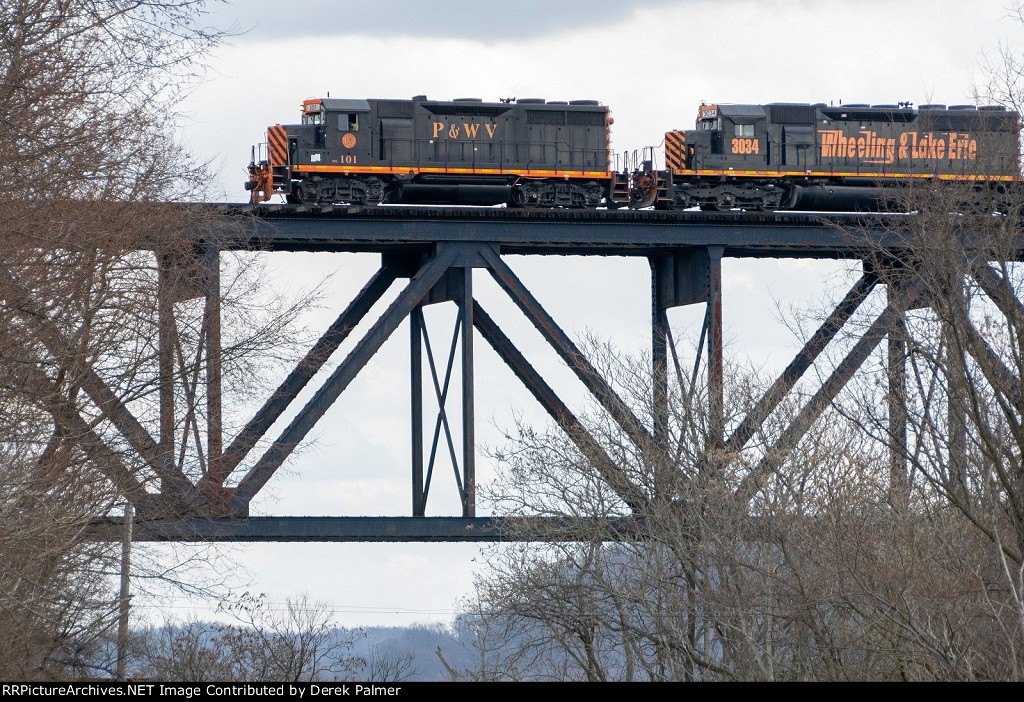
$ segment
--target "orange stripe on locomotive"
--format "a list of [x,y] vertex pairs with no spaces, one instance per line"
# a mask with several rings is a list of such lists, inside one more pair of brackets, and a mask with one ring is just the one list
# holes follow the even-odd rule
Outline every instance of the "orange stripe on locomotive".
[[271,166],[285,166],[288,164],[287,133],[285,127],[280,125],[268,127],[267,133],[268,149],[269,159]]
[[686,147],[686,143],[685,133],[681,131],[672,131],[665,134],[665,162],[668,170],[675,173],[687,170]]

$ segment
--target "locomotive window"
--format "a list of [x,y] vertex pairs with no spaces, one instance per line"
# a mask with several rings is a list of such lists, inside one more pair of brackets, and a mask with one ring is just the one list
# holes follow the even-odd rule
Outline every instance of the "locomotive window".
[[302,119],[302,124],[307,125],[318,125],[323,123],[323,117],[322,113],[315,113],[313,114],[303,114]]
[[339,127],[348,131],[358,131],[359,129],[358,113],[350,113],[346,114],[342,114],[339,120]]
[[735,124],[735,137],[754,137],[754,124]]
[[711,120],[703,121],[699,122],[699,131],[717,131],[722,129],[722,125],[721,118],[712,121]]

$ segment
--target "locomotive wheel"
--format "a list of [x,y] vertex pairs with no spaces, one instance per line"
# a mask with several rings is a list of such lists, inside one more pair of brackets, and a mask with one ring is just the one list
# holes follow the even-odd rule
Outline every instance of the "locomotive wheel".
[[583,188],[581,193],[582,197],[581,207],[589,210],[597,209],[602,202],[604,194],[602,186],[596,182],[589,182]]
[[368,179],[359,181],[359,188],[353,188],[353,204],[372,206],[378,205],[384,200],[386,192],[385,184],[378,178],[373,177]]
[[304,180],[297,185],[294,190],[295,199],[302,204],[311,205],[315,204],[319,201],[321,193],[319,183],[313,180]]
[[541,189],[535,184],[527,183],[513,185],[511,194],[512,204],[518,207],[529,209],[535,209],[541,206]]
[[732,204],[720,200],[712,203],[704,203],[700,205],[700,210],[708,212],[724,212],[732,209]]
[[714,202],[705,203],[701,205],[701,211],[709,211],[726,212],[737,206],[734,197],[731,195],[727,194],[717,196]]

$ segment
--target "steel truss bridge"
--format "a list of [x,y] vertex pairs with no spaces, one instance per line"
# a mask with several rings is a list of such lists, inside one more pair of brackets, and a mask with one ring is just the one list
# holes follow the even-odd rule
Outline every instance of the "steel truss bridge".
[[[160,432],[154,438],[95,372],[84,390],[161,480],[159,493],[149,491],[112,461],[111,476],[131,496],[135,509],[134,540],[225,541],[491,541],[517,537],[502,516],[476,516],[474,348],[478,337],[488,344],[543,408],[615,485],[615,465],[570,409],[474,296],[474,275],[489,274],[604,409],[638,446],[667,442],[669,360],[674,351],[666,311],[683,305],[704,305],[710,448],[742,450],[877,285],[882,285],[877,253],[884,249],[899,266],[901,241],[892,225],[898,216],[580,211],[541,211],[483,208],[337,208],[265,207],[256,212],[242,205],[223,207],[238,223],[226,236],[196,241],[196,260],[157,251],[160,276]],[[380,255],[380,266],[275,391],[227,444],[222,431],[219,255],[223,249],[255,249],[270,251],[362,252]],[[410,424],[410,510],[406,517],[250,517],[249,505],[333,404],[344,401],[346,388],[406,318],[409,322]],[[724,417],[722,314],[722,261],[724,257],[864,259],[863,274],[750,411],[727,435]],[[650,265],[653,405],[651,417],[637,417],[505,261],[508,254],[645,257]],[[904,387],[906,349],[900,335],[906,291],[888,291],[887,304],[766,452],[754,473],[766,473],[778,466],[877,346],[887,339],[890,389]],[[206,422],[176,416],[177,389],[174,302],[205,297],[204,331]],[[461,514],[427,517],[427,498],[439,433],[435,430],[429,452],[423,429],[425,364],[435,393],[457,477]],[[295,412],[296,398],[396,280],[405,286],[305,404]],[[425,337],[424,305],[453,302],[459,313],[443,376]],[[195,482],[174,465],[183,432],[191,432],[206,453],[205,474]],[[1006,313],[1021,306],[997,271],[985,265],[976,271],[977,282]],[[461,396],[456,421],[461,422],[461,447],[452,445],[446,394],[458,349]],[[239,468],[276,421],[291,409],[295,416],[257,459]],[[906,418],[895,391],[889,393],[891,434],[906,436]],[[94,525],[98,538],[121,539],[123,526],[117,518]],[[616,527],[627,532],[632,524],[625,519]],[[194,285],[170,284],[186,278]]]

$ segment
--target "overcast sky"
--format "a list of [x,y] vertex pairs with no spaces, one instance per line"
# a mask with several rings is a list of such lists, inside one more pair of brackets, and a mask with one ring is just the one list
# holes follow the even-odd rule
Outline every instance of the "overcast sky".
[[450,38],[467,39],[487,43],[552,36],[584,28],[616,25],[636,14],[640,8],[656,8],[667,5],[684,4],[684,0],[649,0],[642,5],[614,0],[521,0],[512,8],[498,10],[493,3],[470,0],[424,0],[403,2],[387,1],[374,3],[324,0],[303,3],[301,12],[281,12],[281,3],[276,0],[247,0],[244,14],[239,13],[238,3],[225,7],[212,7],[211,24],[218,27],[236,27],[252,40],[282,40],[313,37],[368,36],[391,40],[397,37]]
[[[613,148],[624,150],[659,143],[667,129],[692,127],[700,102],[969,102],[981,55],[1024,37],[1020,25],[1007,18],[1003,0],[966,3],[955,0],[648,0],[644,3],[524,0],[500,5],[459,0],[381,0],[377,2],[248,0],[213,7],[210,23],[240,32],[213,57],[208,78],[184,105],[183,143],[215,168],[208,199],[241,202],[250,145],[263,139],[267,124],[297,122],[301,100],[310,97],[369,98],[541,97],[553,100],[596,98],[614,111]],[[291,515],[406,515],[409,509],[408,332],[403,325],[314,431],[315,442],[274,479],[254,507],[255,513]],[[450,620],[457,598],[469,592],[477,548],[463,545],[289,545],[240,546],[234,553],[249,569],[250,588],[267,592],[274,602],[301,590],[334,603],[345,626]],[[576,336],[590,329],[632,352],[648,353],[649,273],[645,259],[553,259],[512,258],[509,262],[563,327]],[[845,289],[855,272],[844,262],[727,260],[723,269],[726,336],[736,357],[774,371],[784,366],[799,345],[775,313],[775,302],[811,308]],[[273,254],[278,284],[292,290],[332,273],[331,296],[310,322],[322,330],[379,265],[376,255]],[[478,337],[478,441],[494,447],[516,413],[544,419],[531,399]],[[583,398],[574,378],[480,272],[477,293],[551,384],[570,398]],[[445,464],[432,492],[431,513],[456,514],[454,483]],[[703,310],[673,310],[672,321],[682,335],[696,336]],[[431,309],[435,344],[451,335],[452,310]],[[393,291],[332,361],[337,362],[394,295]],[[489,462],[481,456],[481,472],[486,478]],[[270,432],[276,437],[289,416]]]

